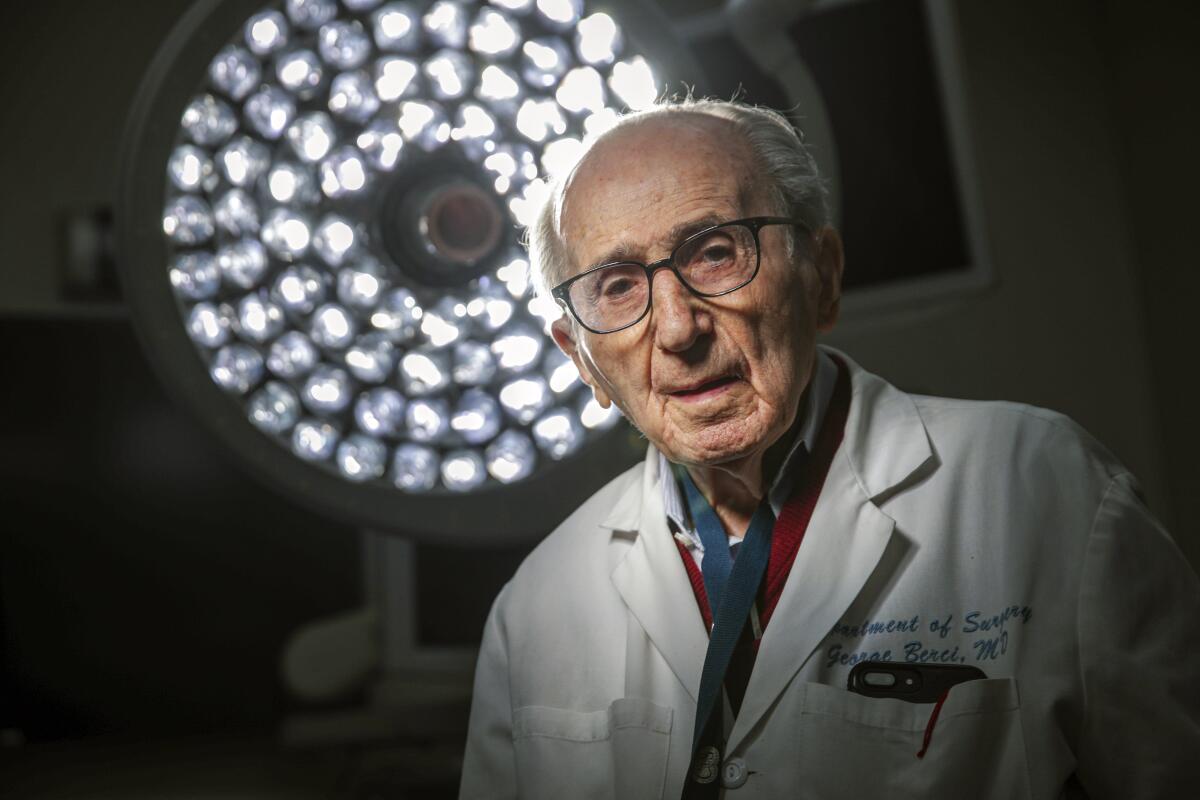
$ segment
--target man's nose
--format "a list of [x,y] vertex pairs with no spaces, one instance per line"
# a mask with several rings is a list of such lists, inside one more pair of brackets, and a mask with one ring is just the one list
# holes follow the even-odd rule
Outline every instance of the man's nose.
[[711,327],[709,318],[702,306],[702,300],[691,293],[668,268],[655,272],[652,288],[652,306],[651,313],[656,344],[665,351],[678,352],[687,350]]

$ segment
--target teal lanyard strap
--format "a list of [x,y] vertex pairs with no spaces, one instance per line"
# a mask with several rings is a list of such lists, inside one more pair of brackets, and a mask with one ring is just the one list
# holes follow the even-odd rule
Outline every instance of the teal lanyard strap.
[[714,623],[702,671],[693,740],[693,753],[699,745],[702,733],[720,697],[725,675],[736,645],[751,609],[769,559],[775,516],[765,496],[754,513],[736,559],[730,557],[727,534],[716,513],[700,493],[685,469],[681,476],[693,522],[704,546],[701,570]]

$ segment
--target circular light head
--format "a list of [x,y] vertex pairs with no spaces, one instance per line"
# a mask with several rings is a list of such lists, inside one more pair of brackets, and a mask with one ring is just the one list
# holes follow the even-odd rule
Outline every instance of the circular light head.
[[[585,8],[582,0],[277,0],[247,11],[234,0],[216,0],[189,13],[149,73],[126,147],[118,228],[126,293],[153,360],[174,387],[264,479],[324,508],[377,528],[398,527],[429,538],[447,536],[446,518],[458,538],[529,538],[567,511],[603,476],[631,458],[623,436],[603,433],[617,416],[592,404],[576,369],[546,337],[553,309],[535,301],[518,241],[555,174],[564,174],[580,155],[585,137],[656,93],[653,75],[611,14]],[[147,219],[162,235],[144,236]]]

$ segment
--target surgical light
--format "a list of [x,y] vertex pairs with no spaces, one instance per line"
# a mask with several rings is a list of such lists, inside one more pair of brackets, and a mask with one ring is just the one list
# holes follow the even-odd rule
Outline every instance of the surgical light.
[[518,239],[556,177],[567,173],[583,153],[583,141],[614,123],[621,109],[646,107],[660,91],[649,62],[631,50],[617,15],[586,9],[582,0],[395,0],[282,0],[255,6],[242,0],[201,0],[164,47],[132,121],[122,178],[128,200],[118,220],[127,292],[148,350],[184,396],[269,480],[317,486],[321,504],[382,526],[426,523],[385,519],[372,508],[399,508],[387,497],[460,497],[562,473],[582,484],[589,465],[570,458],[603,439],[619,415],[595,405],[575,366],[547,338],[558,307],[534,296]]

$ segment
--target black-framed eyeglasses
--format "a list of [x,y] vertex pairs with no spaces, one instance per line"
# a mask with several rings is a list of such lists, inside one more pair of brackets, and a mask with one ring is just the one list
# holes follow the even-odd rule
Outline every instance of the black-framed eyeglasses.
[[594,267],[555,286],[551,292],[556,301],[570,312],[587,330],[600,334],[616,332],[639,322],[651,309],[653,275],[658,269],[669,268],[689,291],[700,297],[715,297],[731,293],[749,284],[756,277],[760,263],[759,230],[768,225],[795,225],[808,229],[801,221],[783,217],[753,217],[726,222],[707,228],[689,236],[676,246],[669,257],[650,264],[633,261],[611,262]]

